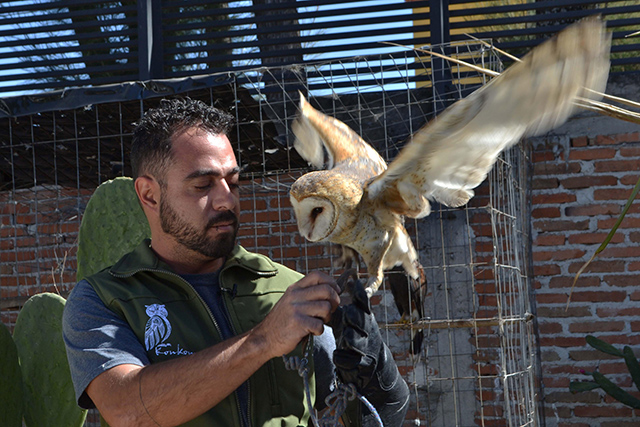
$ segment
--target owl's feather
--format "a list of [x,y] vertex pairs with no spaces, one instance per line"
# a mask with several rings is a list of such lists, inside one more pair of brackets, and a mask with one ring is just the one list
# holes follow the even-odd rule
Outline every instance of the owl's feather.
[[369,187],[368,196],[387,202],[398,214],[421,218],[429,213],[429,206],[422,196],[453,207],[464,205],[472,196],[473,191],[485,178],[501,152],[517,142],[523,137],[539,135],[565,122],[576,108],[575,101],[581,98],[596,98],[595,94],[587,89],[604,92],[608,75],[610,36],[605,31],[605,24],[598,18],[590,18],[570,27],[534,49],[522,59],[489,83],[453,105],[417,132],[389,166]]
[[386,169],[386,162],[374,149],[349,127],[337,119],[324,115],[312,107],[300,93],[300,106],[301,114],[291,127],[296,137],[294,145],[298,153],[316,169],[322,169],[325,163],[323,145],[328,155],[327,169],[331,169],[343,163],[364,162],[375,176]]
[[[387,277],[387,282],[392,293],[397,309],[403,320],[408,320],[414,322],[423,318],[423,300],[427,290],[427,283],[426,276],[421,265],[416,260],[416,267],[419,274],[419,278],[415,279],[406,274],[401,267],[395,267],[388,272]],[[411,333],[412,340],[411,353],[415,355],[421,353],[422,344],[424,337],[422,330],[413,330],[412,328]]]
[[383,270],[401,265],[413,279],[418,279],[417,254],[403,224],[403,216],[422,217],[430,213],[429,200],[435,200],[451,207],[464,205],[473,195],[473,189],[483,181],[501,152],[525,136],[539,135],[563,123],[574,110],[574,103],[582,97],[597,97],[590,90],[603,92],[608,77],[610,37],[606,32],[604,23],[598,18],[590,18],[567,28],[552,39],[535,48],[518,63],[480,89],[454,104],[417,132],[388,167],[376,151],[345,124],[316,110],[301,96],[301,114],[293,127],[296,137],[295,147],[302,156],[318,169],[324,164],[324,149],[329,155],[328,170],[311,172],[302,176],[292,185],[290,195],[301,234],[315,241],[327,241],[347,246],[358,252],[366,264],[368,273],[367,291],[369,295],[377,290],[383,280]]

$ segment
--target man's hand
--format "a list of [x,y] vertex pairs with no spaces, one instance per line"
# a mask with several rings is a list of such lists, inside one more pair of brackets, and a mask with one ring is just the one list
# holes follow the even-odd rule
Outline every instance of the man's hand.
[[[368,399],[378,412],[385,427],[401,426],[408,407],[409,389],[399,373],[390,351],[384,344],[375,318],[371,311],[369,301],[363,286],[358,280],[354,280],[347,286],[354,302],[346,306],[336,309],[328,325],[332,327],[336,342],[336,349],[333,357],[338,377],[345,384],[354,384],[359,393]],[[373,417],[364,410],[363,425],[375,425]]]
[[340,302],[339,293],[340,289],[331,277],[315,270],[289,287],[264,320],[254,328],[253,333],[260,334],[267,340],[272,357],[277,357],[288,353],[294,349],[301,340],[309,334],[320,335],[323,331],[323,324],[329,322],[331,315],[336,309]]

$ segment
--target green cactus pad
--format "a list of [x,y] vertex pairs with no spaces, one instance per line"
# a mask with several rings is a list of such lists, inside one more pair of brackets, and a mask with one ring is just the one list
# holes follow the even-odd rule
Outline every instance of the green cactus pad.
[[64,298],[52,293],[36,294],[27,301],[18,316],[14,332],[14,340],[17,348],[24,384],[24,398],[25,408],[24,419],[27,427],[67,427],[82,426],[86,417],[86,411],[79,408],[76,401],[62,335],[62,316],[65,302]]
[[0,324],[0,399],[2,410],[0,410],[0,426],[11,427],[21,427],[23,414],[22,378],[16,346],[8,329],[2,322]]
[[132,250],[145,238],[150,238],[150,229],[146,218],[140,205],[135,191],[133,178],[120,177],[103,183],[96,189],[85,210],[79,231],[77,259],[77,281],[114,264],[121,257]]

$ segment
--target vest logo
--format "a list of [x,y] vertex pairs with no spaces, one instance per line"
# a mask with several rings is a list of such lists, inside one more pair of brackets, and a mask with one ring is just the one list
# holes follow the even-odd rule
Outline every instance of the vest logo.
[[166,356],[173,355],[187,355],[194,353],[184,349],[179,344],[175,350],[171,349],[172,344],[164,342],[169,338],[172,331],[172,327],[168,319],[168,312],[164,304],[145,305],[146,314],[150,317],[145,326],[145,346],[147,351],[154,350],[156,355],[162,355]]
[[158,304],[153,304],[151,305],[145,305],[146,309],[146,313],[149,317],[145,327],[145,346],[147,351],[151,350],[160,344],[165,342],[171,334],[172,328],[170,323],[167,318],[168,316],[168,312],[164,305]]

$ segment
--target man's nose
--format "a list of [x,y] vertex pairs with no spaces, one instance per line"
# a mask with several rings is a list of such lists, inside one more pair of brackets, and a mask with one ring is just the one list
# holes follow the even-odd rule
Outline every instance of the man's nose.
[[229,184],[223,179],[218,182],[218,185],[215,186],[214,194],[212,196],[212,204],[214,209],[219,210],[233,210],[237,202],[235,195],[229,186]]

